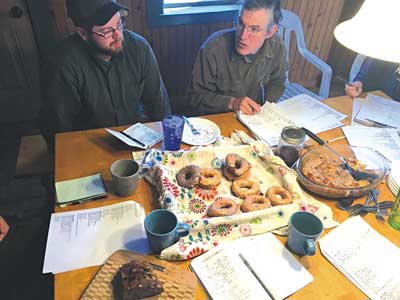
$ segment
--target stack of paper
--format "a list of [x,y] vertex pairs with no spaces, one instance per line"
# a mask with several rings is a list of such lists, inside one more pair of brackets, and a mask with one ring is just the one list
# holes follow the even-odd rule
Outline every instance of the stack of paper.
[[400,128],[400,103],[392,100],[371,94],[368,94],[366,99],[363,103],[360,110],[356,116],[355,120],[361,123],[372,126],[387,127]]
[[278,240],[277,238],[270,233],[262,235],[238,240],[222,245],[209,251],[192,261],[191,266],[205,288],[213,300],[231,300],[244,299],[249,300],[270,299],[281,300],[292,294],[302,288],[313,280],[311,275]]
[[400,185],[400,160],[396,160],[398,161],[393,161],[390,174],[388,175],[387,179],[387,183],[389,188],[395,196],[398,194]]
[[273,146],[277,144],[283,127],[288,126],[297,126],[304,127],[316,133],[342,126],[341,120],[345,119],[346,115],[340,113],[319,101],[307,95],[303,94],[278,103],[265,103],[258,114],[252,115],[238,114],[238,119],[256,135]]
[[319,240],[319,244],[323,255],[339,270],[368,296],[371,300],[394,300],[400,299],[400,270],[399,266],[400,258],[400,249],[377,232],[368,224],[361,217],[357,216],[349,219]]
[[382,155],[389,161],[400,160],[400,137],[398,133],[397,129],[389,128],[368,127],[362,126],[347,126],[342,128],[342,130],[345,135],[348,142],[351,146],[364,147],[372,148],[378,152]]
[[145,215],[143,207],[139,204],[133,201],[128,201],[112,205],[92,209],[80,210],[62,213],[53,213],[51,217],[44,262],[43,273],[58,273],[91,266],[103,264],[108,257],[117,250],[122,249],[132,250],[141,253],[148,253],[149,249],[143,224]]

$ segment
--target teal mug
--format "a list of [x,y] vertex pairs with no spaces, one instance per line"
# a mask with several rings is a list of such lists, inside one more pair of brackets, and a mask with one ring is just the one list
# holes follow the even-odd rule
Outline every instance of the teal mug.
[[168,210],[164,209],[158,209],[151,212],[145,217],[144,224],[145,229],[148,241],[150,248],[154,253],[159,254],[163,249],[167,248],[172,245],[179,240],[180,237],[184,237],[190,233],[191,227],[187,224],[178,222],[176,215],[172,212]]
[[288,248],[293,252],[300,255],[305,255],[310,256],[315,255],[316,251],[316,242],[323,230],[323,225],[321,221],[318,217],[311,213],[307,212],[300,211],[295,213],[290,217],[289,224],[289,228],[287,244]]

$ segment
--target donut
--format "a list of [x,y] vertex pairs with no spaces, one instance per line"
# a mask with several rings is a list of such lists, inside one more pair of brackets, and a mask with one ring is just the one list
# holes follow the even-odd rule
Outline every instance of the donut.
[[260,192],[260,187],[258,183],[251,180],[243,179],[239,179],[241,180],[237,180],[232,183],[231,189],[234,195],[242,199],[246,198],[247,196],[254,195],[258,195]]
[[185,167],[181,169],[180,169],[176,175],[176,177],[178,184],[182,187],[188,188],[192,188],[196,185],[198,184],[200,177],[200,169],[198,166],[194,165],[189,165]]
[[233,181],[241,179],[246,179],[248,178],[250,174],[250,169],[249,171],[245,173],[240,176],[237,176],[232,173],[228,170],[227,166],[224,166],[222,169],[223,174],[229,181]]
[[213,204],[209,207],[207,211],[207,215],[211,217],[230,216],[236,214],[238,210],[238,204],[236,204],[236,202],[231,199],[227,198],[220,198],[216,200],[215,200]]
[[251,164],[245,159],[239,155],[234,153],[229,153],[226,157],[226,165],[229,172],[236,176],[240,176],[249,171],[251,167]]
[[270,199],[261,195],[250,195],[252,196],[247,196],[241,205],[241,209],[243,212],[247,212],[264,209],[271,207],[271,204]]
[[220,172],[217,170],[213,168],[202,168],[200,171],[200,177],[199,181],[198,186],[205,189],[210,189],[220,184],[222,178]]
[[270,200],[272,205],[274,206],[279,205],[284,205],[292,203],[292,197],[289,191],[283,188],[283,187],[276,186],[272,186],[268,189],[267,194],[267,196]]

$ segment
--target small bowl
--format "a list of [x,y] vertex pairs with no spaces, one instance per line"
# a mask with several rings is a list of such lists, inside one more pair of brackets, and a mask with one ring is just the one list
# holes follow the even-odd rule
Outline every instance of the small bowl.
[[329,145],[347,159],[357,159],[361,164],[365,165],[365,171],[375,174],[377,178],[363,186],[355,187],[340,187],[327,185],[314,181],[306,176],[303,172],[303,167],[308,161],[321,155],[324,155],[328,161],[336,165],[342,165],[342,164],[337,155],[326,147],[322,146],[315,147],[304,154],[301,157],[296,163],[295,167],[298,175],[298,179],[302,186],[308,190],[320,196],[328,198],[357,198],[366,195],[370,190],[374,189],[385,176],[387,168],[387,164],[380,154],[370,148],[346,146],[347,145]]

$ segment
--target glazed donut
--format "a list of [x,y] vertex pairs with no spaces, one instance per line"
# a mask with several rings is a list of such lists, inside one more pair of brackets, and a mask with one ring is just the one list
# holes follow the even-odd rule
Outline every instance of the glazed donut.
[[222,169],[223,174],[229,181],[233,181],[241,179],[246,179],[248,178],[250,174],[250,169],[249,171],[245,173],[240,176],[237,176],[232,173],[229,171],[227,166],[224,166]]
[[283,188],[283,187],[276,186],[272,186],[268,189],[267,194],[267,196],[270,200],[272,205],[274,206],[279,205],[284,205],[292,203],[292,197],[289,191]]
[[190,188],[194,187],[199,182],[200,176],[200,169],[198,166],[194,165],[189,165],[185,167],[181,169],[180,169],[176,175],[176,178],[178,183],[181,187]]
[[271,204],[270,199],[261,195],[250,195],[252,196],[247,196],[241,205],[241,209],[243,212],[247,212],[264,209],[271,207]]
[[234,195],[242,199],[246,198],[247,196],[254,195],[258,195],[260,192],[260,187],[258,183],[251,180],[241,179],[237,180],[232,183],[231,189]]
[[236,204],[236,202],[231,199],[227,198],[220,198],[216,200],[215,200],[213,204],[208,208],[207,212],[208,216],[212,217],[229,216],[236,214],[238,210],[238,204]]
[[226,165],[229,172],[236,176],[240,176],[249,171],[251,167],[251,164],[245,159],[239,155],[234,153],[229,153],[226,157]]
[[200,177],[199,181],[198,186],[205,189],[210,189],[220,184],[222,178],[220,172],[217,170],[213,168],[202,168],[200,171]]

